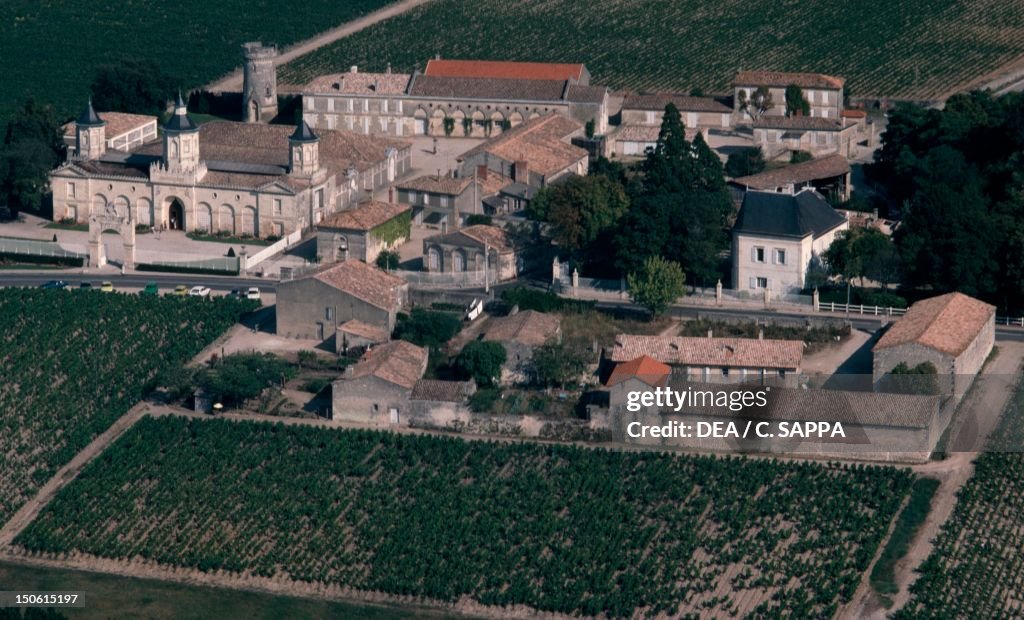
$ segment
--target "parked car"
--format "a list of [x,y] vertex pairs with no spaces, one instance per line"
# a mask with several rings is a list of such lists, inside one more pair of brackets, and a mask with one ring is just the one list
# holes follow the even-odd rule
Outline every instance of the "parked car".
[[92,283],[84,281],[80,283],[79,288],[81,290],[91,290],[93,287]]
[[145,295],[157,296],[159,293],[159,289],[157,283],[153,282],[148,282],[140,294]]
[[103,292],[114,292],[114,287],[113,283],[109,281],[104,281],[106,282],[102,282],[100,289]]
[[39,286],[39,288],[44,289],[50,289],[61,290],[65,289],[68,285],[66,281],[60,280],[51,280]]
[[195,286],[189,290],[188,295],[196,297],[208,297],[212,290],[208,287],[199,285],[200,286]]
[[187,286],[183,285],[177,285],[174,290],[173,295],[181,297],[187,296],[189,294],[189,290]]
[[251,287],[246,291],[245,298],[251,300],[260,300],[261,296],[260,288],[256,287]]
[[244,298],[246,294],[244,290],[236,288],[231,290],[227,295],[227,297],[238,298]]

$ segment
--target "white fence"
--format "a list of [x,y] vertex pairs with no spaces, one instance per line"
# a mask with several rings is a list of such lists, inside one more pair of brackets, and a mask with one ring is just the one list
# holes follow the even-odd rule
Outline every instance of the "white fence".
[[253,254],[246,256],[244,269],[249,270],[265,260],[285,250],[293,244],[302,239],[302,231],[296,230],[280,239],[272,244],[265,247]]
[[492,269],[485,274],[483,270],[452,273],[446,273],[400,270],[394,270],[389,273],[403,279],[415,288],[434,288],[441,289],[464,288],[480,288],[487,284],[493,285],[498,283],[498,274],[496,270]]
[[87,260],[87,255],[67,250],[56,243],[50,241],[7,238],[0,238],[0,253],[27,256],[37,256]]
[[823,312],[832,312],[885,317],[899,317],[904,315],[908,311],[904,308],[887,307],[859,304],[851,304],[827,302],[819,302],[817,310]]

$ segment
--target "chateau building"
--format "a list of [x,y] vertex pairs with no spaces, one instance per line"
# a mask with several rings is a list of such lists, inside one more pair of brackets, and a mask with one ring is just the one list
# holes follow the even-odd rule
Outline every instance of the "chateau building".
[[341,128],[368,134],[489,137],[533,119],[554,112],[583,123],[593,120],[596,134],[607,132],[608,92],[606,87],[589,85],[589,74],[583,65],[494,61],[463,61],[434,59],[425,73],[364,73],[353,65],[348,72],[319,76],[301,89],[304,118],[315,128]]
[[297,127],[217,121],[198,126],[190,117],[179,94],[172,117],[164,124],[161,138],[134,142],[124,150],[111,149],[105,132],[109,124],[88,104],[75,123],[75,147],[67,162],[50,173],[54,218],[84,222],[97,215],[123,220],[127,224],[191,231],[220,231],[264,237],[308,229],[328,215],[358,202],[368,192],[385,187],[410,169],[410,143],[338,131],[323,131],[317,134],[304,122]]
[[766,116],[784,116],[786,112],[785,91],[788,86],[794,85],[800,87],[810,107],[810,116],[839,120],[844,104],[844,91],[845,79],[838,77],[815,73],[795,73],[764,71],[740,71],[733,81],[735,113],[741,121],[750,122],[752,117],[739,108],[744,97],[749,98],[758,88],[766,88],[770,94],[773,105],[766,111]]

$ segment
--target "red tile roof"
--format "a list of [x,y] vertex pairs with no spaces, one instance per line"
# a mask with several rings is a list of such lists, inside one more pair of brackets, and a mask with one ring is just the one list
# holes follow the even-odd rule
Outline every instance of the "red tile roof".
[[349,334],[369,340],[375,343],[383,343],[388,341],[390,336],[386,328],[375,325],[371,325],[356,319],[352,319],[338,326],[338,331],[345,334]]
[[349,260],[306,276],[320,281],[328,285],[382,309],[390,310],[398,304],[398,289],[406,284],[404,280],[360,261]]
[[796,369],[800,367],[803,353],[803,341],[786,340],[735,338],[673,337],[622,334],[617,337],[610,359],[615,362],[630,361],[646,354],[662,363],[693,366]]
[[369,349],[352,368],[350,377],[357,378],[373,376],[411,390],[426,370],[428,350],[402,340],[397,340]]
[[[156,123],[158,119],[154,116],[120,112],[103,112],[99,114],[103,121],[107,122],[104,130],[106,139],[110,140],[151,123]],[[64,135],[75,136],[76,128],[76,123],[72,121],[63,126]]]
[[671,367],[645,355],[630,361],[618,363],[605,384],[610,387],[632,378],[637,379],[652,387],[664,386],[671,373]]
[[772,190],[790,184],[797,184],[849,174],[851,170],[848,160],[842,155],[834,154],[827,156],[796,164],[788,165],[784,167],[734,179],[734,183],[750,188],[761,190]]
[[450,59],[430,59],[423,74],[427,76],[545,80],[564,80],[573,79],[578,82],[583,78],[585,71],[584,65],[579,63],[553,63],[531,62],[465,60]]
[[467,226],[448,233],[427,237],[431,242],[459,246],[465,245],[467,241],[482,248],[486,244],[489,248],[500,252],[512,249],[512,244],[506,232],[502,229],[495,226],[482,224]]
[[369,231],[393,219],[410,210],[410,206],[377,201],[365,201],[352,208],[335,213],[324,219],[317,227],[322,228],[364,231]]
[[845,83],[845,78],[816,73],[757,71],[742,71],[736,74],[733,84],[738,87],[749,86],[785,87],[794,84],[803,88],[841,89]]
[[845,128],[841,120],[822,117],[800,116],[764,116],[754,121],[752,125],[755,129],[759,128],[791,130],[836,131],[840,131]]
[[624,97],[622,104],[622,110],[640,110],[663,111],[668,103],[673,103],[678,110],[684,112],[698,112],[731,113],[733,109],[714,97],[697,97],[671,93],[643,93],[641,94],[630,94]]
[[986,325],[994,320],[995,307],[961,293],[949,293],[914,303],[903,317],[896,321],[874,347],[872,351],[913,343],[928,347],[955,357],[959,355],[971,344]]
[[545,175],[553,174],[569,167],[587,157],[587,151],[569,143],[572,136],[582,131],[582,124],[558,114],[551,114],[532,119],[478,145],[459,156],[458,161],[464,161],[480,153],[485,152],[510,162],[526,159],[530,170]]
[[515,342],[530,346],[539,346],[544,344],[550,339],[556,337],[560,330],[560,320],[558,316],[530,310],[525,310],[509,316],[491,319],[490,323],[484,327],[484,340],[488,341],[509,342]]

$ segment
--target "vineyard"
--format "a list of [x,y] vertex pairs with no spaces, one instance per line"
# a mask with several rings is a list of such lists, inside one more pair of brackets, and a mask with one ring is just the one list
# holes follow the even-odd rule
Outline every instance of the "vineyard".
[[184,89],[196,88],[242,65],[240,43],[254,39],[285,45],[299,41],[386,5],[389,0],[309,0],[298,4],[229,0],[218,2],[187,0],[170,3],[160,0],[115,0],[99,3],[86,0],[62,0],[58,2],[39,2],[31,0],[6,0],[0,3],[0,58],[8,59],[4,68],[4,88],[0,94],[0,120],[13,110],[19,100],[32,96],[37,102],[54,104],[60,118],[80,111],[97,67],[126,59],[149,60],[155,62]]
[[938,536],[932,552],[919,569],[921,575],[911,587],[912,599],[894,617],[901,620],[933,618],[1020,618],[1024,613],[1024,459],[1024,387],[1019,386],[989,449],[977,459],[973,476],[959,492],[955,509]]
[[341,71],[353,64],[369,70],[382,70],[388,62],[406,72],[434,57],[575,62],[585,62],[595,82],[617,88],[729,92],[732,77],[739,68],[820,72],[846,76],[853,96],[883,96],[920,99],[936,98],[1024,56],[1024,3],[993,0],[966,2],[947,0],[862,1],[826,0],[811,2],[662,0],[639,2],[599,0],[582,5],[574,0],[527,0],[511,3],[500,0],[437,0],[348,37],[294,61],[279,75],[282,82],[303,83],[320,74]]
[[57,470],[139,400],[157,372],[187,361],[232,324],[252,303],[229,299],[207,304],[197,299],[176,299],[92,292],[0,288],[0,316],[4,317],[4,328],[0,335],[0,429],[0,522],[6,521]]
[[571,614],[619,617],[667,615],[753,617],[829,617],[850,598],[914,479],[908,470],[597,450],[569,446],[467,442],[452,438],[172,417],[145,417],[81,472],[14,541],[25,554],[83,552],[109,558],[150,561],[208,571],[283,578],[449,602],[470,599],[492,606],[522,605]]

